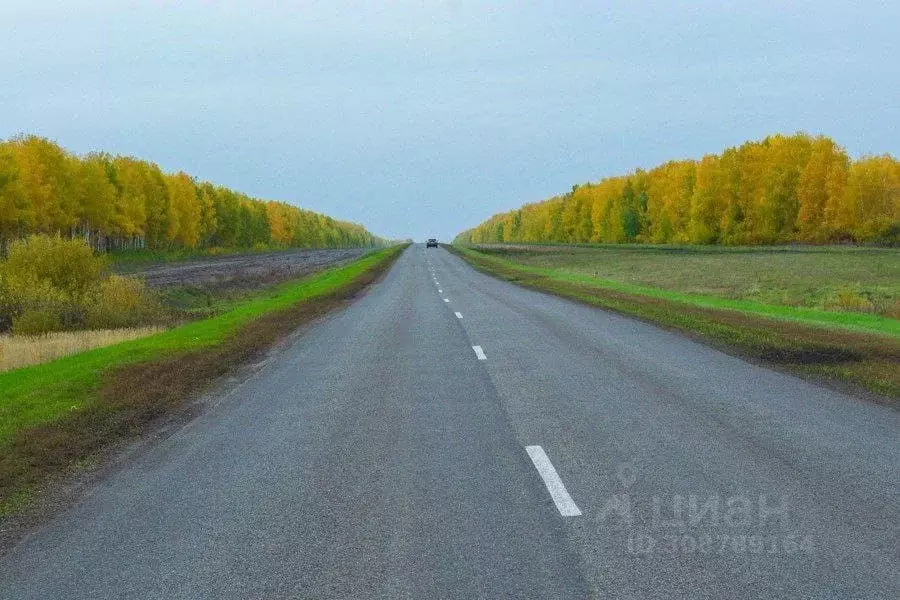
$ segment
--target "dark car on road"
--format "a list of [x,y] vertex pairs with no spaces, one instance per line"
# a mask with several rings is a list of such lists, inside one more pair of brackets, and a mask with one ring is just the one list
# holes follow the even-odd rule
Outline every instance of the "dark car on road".
[[426,241],[426,248],[434,247],[438,247],[438,243],[436,239],[435,238],[431,238]]

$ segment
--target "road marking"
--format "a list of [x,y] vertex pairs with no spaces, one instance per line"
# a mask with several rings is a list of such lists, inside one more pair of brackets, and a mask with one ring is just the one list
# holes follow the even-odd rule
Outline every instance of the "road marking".
[[479,361],[480,360],[486,360],[486,356],[481,346],[477,345],[472,347]]
[[461,313],[459,312],[454,312],[455,316],[459,319],[461,319],[463,318]]
[[445,298],[443,299],[445,303],[449,303],[451,301],[447,298]]
[[525,450],[544,481],[551,498],[562,516],[567,517],[581,517],[581,511],[567,491],[563,483],[543,448],[539,446],[526,446]]
[[442,293],[442,289],[439,288],[438,291],[440,293]]

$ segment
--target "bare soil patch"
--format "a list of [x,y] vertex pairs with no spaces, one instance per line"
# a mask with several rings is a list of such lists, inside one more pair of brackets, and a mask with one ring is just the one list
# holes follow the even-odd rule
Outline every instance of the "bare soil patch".
[[232,287],[249,287],[259,283],[273,283],[306,275],[328,267],[338,266],[358,258],[370,250],[369,248],[349,248],[345,249],[297,249],[239,255],[219,256],[147,265],[128,265],[117,267],[118,272],[142,278],[150,288],[161,288],[191,286]]

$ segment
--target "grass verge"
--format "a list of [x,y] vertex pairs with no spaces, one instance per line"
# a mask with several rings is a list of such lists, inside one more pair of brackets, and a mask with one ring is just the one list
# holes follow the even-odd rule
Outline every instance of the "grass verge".
[[574,299],[681,331],[736,351],[743,356],[798,373],[823,377],[863,388],[889,398],[894,406],[900,394],[900,343],[896,320],[870,315],[831,313],[781,306],[761,307],[754,303],[705,297],[695,298],[689,295],[558,273],[553,270],[518,264],[468,248],[453,246],[448,248],[481,271],[523,286]]
[[265,296],[254,297],[213,318],[192,322],[156,335],[82,353],[39,365],[0,374],[0,463],[0,512],[14,512],[22,503],[22,491],[68,469],[107,444],[139,434],[150,421],[179,406],[190,396],[201,392],[222,375],[255,358],[289,332],[346,302],[387,270],[403,249],[399,246],[373,252],[347,265],[272,287]]

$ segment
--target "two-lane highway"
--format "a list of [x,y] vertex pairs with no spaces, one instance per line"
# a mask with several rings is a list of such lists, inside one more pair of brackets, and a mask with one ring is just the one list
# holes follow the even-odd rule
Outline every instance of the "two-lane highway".
[[770,371],[634,320],[527,290],[481,275],[445,249],[408,248],[383,281],[346,309],[318,323],[205,415],[123,467],[70,509],[0,560],[0,598],[197,598],[201,597],[428,598],[727,598],[778,597],[889,598],[898,597],[898,415],[889,408],[860,401],[789,376]]
[[895,410],[856,399],[746,362],[669,332],[628,318],[514,286],[479,273],[447,252],[431,255],[443,287],[452,291],[454,308],[466,317],[460,323],[490,358],[484,363],[521,445],[541,444],[552,458],[584,516],[567,524],[570,542],[579,551],[584,574],[594,594],[634,598],[697,597],[771,598],[775,597],[894,598],[900,590],[897,526],[900,513],[900,420]]

